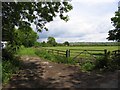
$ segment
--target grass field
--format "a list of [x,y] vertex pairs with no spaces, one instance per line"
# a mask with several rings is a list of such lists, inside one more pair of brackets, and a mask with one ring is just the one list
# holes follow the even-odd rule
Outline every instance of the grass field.
[[74,47],[64,46],[62,47],[44,47],[42,48],[51,49],[55,49],[62,50],[73,49],[77,49],[90,50],[102,50],[106,49],[110,51],[112,51],[118,49],[118,46],[81,46],[77,47],[79,46]]

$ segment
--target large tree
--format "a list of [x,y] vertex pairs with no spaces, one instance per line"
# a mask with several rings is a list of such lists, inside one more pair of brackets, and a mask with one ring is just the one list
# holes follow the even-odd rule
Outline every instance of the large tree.
[[52,19],[58,15],[59,15],[59,17],[63,20],[68,21],[68,15],[65,15],[63,14],[69,12],[72,8],[72,6],[67,2],[54,2],[51,0],[51,2],[2,2],[2,40],[6,40],[7,41],[13,46],[14,40],[15,40],[14,36],[15,28],[14,30],[15,26],[16,26],[21,29],[21,28],[25,30],[26,31],[25,27],[26,28],[27,28],[31,27],[31,23],[34,23],[36,25],[36,29],[40,32],[43,30],[47,30],[47,28],[45,26],[46,23],[54,20]]
[[51,45],[52,46],[56,46],[57,44],[57,43],[54,37],[48,37],[48,39],[47,43]]
[[68,41],[66,41],[63,43],[65,46],[69,46],[70,45]]
[[118,12],[115,12],[115,17],[112,17],[111,20],[113,24],[114,27],[116,27],[112,30],[110,30],[108,35],[110,36],[106,39],[115,41],[120,42],[120,11],[116,11]]
[[15,42],[18,43],[20,45],[24,45],[25,47],[29,47],[34,46],[35,42],[37,41],[38,37],[37,33],[32,30],[32,28],[28,28],[28,31],[27,29],[25,30],[20,29],[22,30],[17,29],[19,30],[15,30],[16,37],[15,35],[16,39],[14,40],[18,40]]

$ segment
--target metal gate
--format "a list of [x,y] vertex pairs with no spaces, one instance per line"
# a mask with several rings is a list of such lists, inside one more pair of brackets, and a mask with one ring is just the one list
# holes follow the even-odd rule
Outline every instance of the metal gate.
[[[87,61],[89,61],[93,63],[94,62],[95,62],[98,57],[97,55],[93,54],[89,51],[87,50],[82,50],[84,51],[80,52],[71,59],[74,60],[79,63],[83,63]],[[103,55],[102,53],[101,55]]]

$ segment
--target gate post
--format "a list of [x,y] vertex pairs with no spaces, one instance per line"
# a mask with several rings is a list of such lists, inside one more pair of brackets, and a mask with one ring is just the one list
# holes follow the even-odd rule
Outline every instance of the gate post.
[[107,49],[104,50],[104,54],[106,57],[107,53]]
[[66,56],[67,58],[70,57],[70,50],[66,50]]

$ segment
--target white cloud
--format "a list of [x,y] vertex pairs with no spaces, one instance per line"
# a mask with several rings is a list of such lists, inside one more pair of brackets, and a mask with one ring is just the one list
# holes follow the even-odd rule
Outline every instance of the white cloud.
[[[117,9],[117,2],[115,3],[111,3],[116,1],[114,0],[79,0],[79,2],[72,2],[73,8],[73,10],[68,13],[70,17],[70,19],[67,23],[64,21],[59,19],[58,17],[53,21],[45,25],[48,27],[49,31],[44,31],[38,35],[40,35],[40,41],[46,41],[47,39],[47,37],[52,36],[56,38],[57,42],[61,42],[68,41],[72,42],[75,41],[107,41],[106,39],[108,36],[108,31],[113,28],[111,22],[110,18],[114,16],[114,13]],[[86,6],[86,4],[81,4],[82,2],[86,2],[86,3],[90,2],[95,4],[94,6]],[[100,5],[97,4],[97,6],[95,3],[101,3]],[[109,3],[111,4],[108,4]]]
[[77,2],[84,3],[88,4],[87,3],[91,4],[95,4],[106,3],[110,3],[118,1],[116,0],[72,0],[72,2]]

